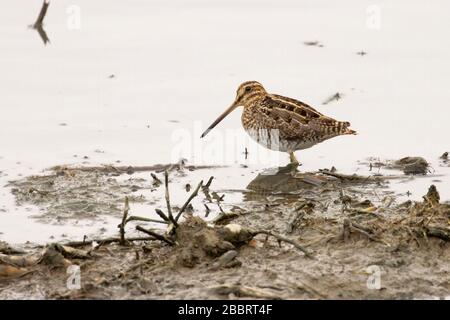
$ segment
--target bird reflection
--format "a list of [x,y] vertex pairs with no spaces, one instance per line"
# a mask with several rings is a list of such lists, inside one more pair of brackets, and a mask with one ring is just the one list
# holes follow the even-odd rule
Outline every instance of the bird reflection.
[[326,184],[328,180],[326,177],[311,173],[301,173],[294,170],[289,165],[285,167],[270,169],[265,171],[257,175],[247,186],[247,190],[251,191],[247,193],[244,200],[251,201],[256,199],[254,198],[264,197],[270,195],[282,195],[287,196],[290,194],[294,196],[300,191],[304,191],[311,190]]

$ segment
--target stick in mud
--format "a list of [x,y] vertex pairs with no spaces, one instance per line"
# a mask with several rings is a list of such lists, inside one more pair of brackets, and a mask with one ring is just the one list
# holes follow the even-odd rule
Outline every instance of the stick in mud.
[[155,211],[166,223],[170,223],[170,219],[159,209],[155,209]]
[[357,232],[365,236],[371,240],[377,242],[390,246],[388,243],[370,234],[369,233],[368,231],[364,230],[365,228],[354,223],[349,219],[345,217],[343,224],[343,229],[341,237],[342,237],[344,241],[348,241],[350,234],[350,232],[353,231]]
[[154,185],[155,184],[159,185],[163,183],[162,182],[154,173],[151,173],[151,177],[152,177],[154,181]]
[[204,205],[206,210],[205,217],[206,219],[209,215],[210,211],[209,207],[205,204]]
[[124,211],[121,224],[119,225],[120,235],[120,243],[121,245],[125,245],[125,226],[126,224],[129,211],[129,201],[128,197],[125,197],[125,202]]
[[127,218],[126,223],[130,222],[131,221],[136,221],[151,222],[155,223],[168,224],[168,222],[166,221],[159,220],[148,218],[137,216],[131,216]]
[[[74,247],[82,247],[88,245],[92,245],[93,242],[97,243],[100,245],[108,244],[117,242],[120,243],[121,239],[122,238],[106,238],[104,239],[97,239],[78,241],[71,241],[73,242],[64,243],[65,246]],[[133,237],[125,239],[129,242],[138,241],[149,241],[160,240],[153,237]]]
[[356,174],[350,175],[342,174],[334,172],[327,170],[320,169],[319,172],[322,174],[331,176],[339,179],[345,181],[352,181],[354,182],[359,181],[363,183],[371,181],[376,181],[374,182],[382,181],[386,177],[372,176],[361,176]]
[[184,204],[180,210],[175,218],[175,221],[179,222],[178,221],[182,214],[185,210],[194,197],[196,197],[198,194],[199,189],[201,188],[203,184],[203,180],[201,181],[200,181],[195,190],[194,190],[190,196]]
[[211,176],[204,187],[205,189],[209,189],[210,185],[211,185],[212,181],[214,178],[215,177]]
[[436,237],[441,239],[445,241],[450,241],[450,231],[446,230],[442,228],[432,227],[426,227],[426,232],[427,236]]
[[136,225],[136,230],[143,232],[154,237],[159,240],[167,243],[172,246],[173,245],[175,245],[175,242],[171,240],[164,236],[150,230],[145,229],[142,227],[138,225],[137,227]]
[[304,253],[306,257],[311,258],[313,258],[313,255],[306,249],[294,241],[292,240],[277,234],[270,232],[272,231],[262,230],[252,231],[253,236],[255,236],[259,234],[265,234],[269,236],[271,236],[275,238],[279,241],[288,243],[292,245]]
[[168,212],[168,216],[169,220],[173,223],[176,228],[178,225],[177,221],[175,220],[173,216],[171,207],[170,203],[169,186],[168,188],[169,183],[168,178],[168,172],[167,169],[164,173],[165,181],[165,196],[166,204]]

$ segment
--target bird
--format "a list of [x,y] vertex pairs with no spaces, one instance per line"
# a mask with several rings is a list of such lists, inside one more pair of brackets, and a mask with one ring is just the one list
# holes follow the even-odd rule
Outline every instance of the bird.
[[268,149],[288,153],[290,157],[290,165],[298,168],[299,162],[293,152],[306,149],[331,138],[342,135],[354,135],[358,133],[350,128],[350,123],[346,121],[338,121],[321,113],[306,103],[276,94],[271,94],[266,91],[262,84],[256,81],[247,81],[239,85],[234,102],[202,133],[201,138],[205,136],[228,115],[238,107],[243,106],[241,119],[244,130],[258,143]]

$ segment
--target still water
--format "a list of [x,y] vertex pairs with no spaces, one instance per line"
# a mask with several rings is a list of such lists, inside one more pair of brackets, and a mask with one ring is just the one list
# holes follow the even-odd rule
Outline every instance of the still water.
[[[358,135],[335,138],[297,154],[304,171],[335,167],[343,173],[368,173],[368,166],[357,163],[368,158],[395,159],[406,156],[422,156],[431,163],[433,174],[391,187],[398,192],[410,191],[412,199],[420,199],[430,184],[435,183],[443,200],[450,200],[449,167],[438,160],[439,156],[450,149],[448,141],[450,60],[448,1],[378,1],[374,9],[372,1],[349,0],[344,2],[316,1],[163,1],[67,1],[51,2],[44,24],[49,41],[45,46],[37,31],[27,27],[35,21],[41,5],[39,1],[18,0],[8,4],[7,10],[0,10],[0,71],[0,239],[18,242],[31,238],[35,241],[45,241],[50,235],[77,234],[70,227],[48,226],[30,219],[36,209],[16,206],[6,182],[61,164],[104,164],[145,165],[174,162],[184,157],[192,164],[223,164],[228,166],[220,182],[220,172],[215,172],[223,189],[243,189],[259,170],[288,162],[287,155],[265,151],[249,140],[240,126],[240,112],[236,111],[224,120],[205,141],[199,139],[200,133],[233,101],[238,84],[247,80],[258,80],[269,91],[305,101],[331,117],[351,122]],[[325,99],[338,92],[343,96],[340,100],[323,105]],[[98,227],[93,223],[79,227],[85,233]],[[434,17],[425,24],[420,23],[424,15]],[[308,41],[318,41],[319,45],[304,45]],[[246,160],[244,153],[245,147],[250,151]]]

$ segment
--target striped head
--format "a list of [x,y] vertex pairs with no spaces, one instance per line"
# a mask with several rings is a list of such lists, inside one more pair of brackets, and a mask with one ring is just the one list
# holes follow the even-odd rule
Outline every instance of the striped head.
[[239,87],[237,91],[236,98],[233,104],[235,107],[239,106],[243,106],[245,107],[251,104],[255,101],[260,99],[264,97],[267,93],[263,86],[259,82],[255,81],[249,81],[242,83]]
[[202,138],[210,131],[229,114],[239,106],[244,106],[244,108],[252,104],[256,101],[264,98],[267,93],[263,86],[259,82],[255,81],[247,81],[240,85],[237,91],[235,100],[230,107],[215,120],[201,136]]

